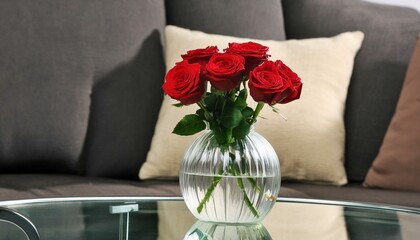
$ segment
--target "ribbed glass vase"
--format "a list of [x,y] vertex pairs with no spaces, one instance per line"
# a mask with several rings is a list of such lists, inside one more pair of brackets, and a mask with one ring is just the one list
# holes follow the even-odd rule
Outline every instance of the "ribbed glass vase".
[[271,240],[272,239],[269,233],[265,227],[261,223],[251,224],[225,224],[197,221],[190,229],[185,235],[183,240],[211,240],[209,239],[220,240]]
[[252,129],[244,140],[237,140],[225,148],[218,145],[211,130],[207,130],[195,139],[186,152],[180,167],[180,186],[186,204],[193,215],[201,221],[235,223],[252,223],[261,221],[273,207],[280,189],[280,168],[278,158],[274,150],[267,140]]

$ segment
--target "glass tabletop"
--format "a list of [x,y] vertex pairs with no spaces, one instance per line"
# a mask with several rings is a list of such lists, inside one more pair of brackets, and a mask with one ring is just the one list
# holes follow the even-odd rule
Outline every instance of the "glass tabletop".
[[[420,209],[403,208],[392,206],[346,202],[288,198],[278,198],[274,207],[267,217],[259,224],[249,225],[228,225],[213,223],[199,222],[190,213],[181,198],[121,197],[111,198],[61,198],[8,201],[0,202],[0,207],[13,209],[32,222],[39,234],[41,240],[58,239],[62,240],[109,239],[150,239],[169,240],[184,239],[193,240],[228,239],[286,239],[290,240],[299,239],[330,239],[335,240],[358,239],[420,239]],[[0,240],[11,239],[15,240],[28,239],[18,227],[8,222],[0,222]]]

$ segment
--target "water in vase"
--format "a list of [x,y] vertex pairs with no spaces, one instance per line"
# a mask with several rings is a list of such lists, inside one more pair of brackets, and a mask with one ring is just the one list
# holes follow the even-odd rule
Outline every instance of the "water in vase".
[[180,179],[183,195],[190,211],[199,219],[203,221],[239,223],[244,223],[257,222],[265,217],[273,206],[278,195],[280,182],[279,176],[252,177],[240,176],[224,176],[210,175],[192,174],[180,171]]

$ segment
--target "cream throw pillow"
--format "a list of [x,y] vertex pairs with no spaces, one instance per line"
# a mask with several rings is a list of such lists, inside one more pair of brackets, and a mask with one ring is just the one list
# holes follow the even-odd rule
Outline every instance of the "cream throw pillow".
[[[271,111],[266,105],[260,115],[265,118],[259,120],[256,126],[256,131],[266,138],[273,146],[277,153],[280,160],[282,179],[289,179],[316,182],[337,185],[344,185],[347,181],[344,166],[344,143],[345,135],[343,115],[347,91],[353,67],[354,58],[362,43],[364,36],[362,32],[348,32],[329,38],[280,41],[247,39],[202,33],[168,25],[165,30],[166,44],[165,58],[167,69],[172,68],[176,62],[182,61],[180,55],[185,53],[189,50],[215,45],[221,50],[225,49],[229,42],[241,42],[254,41],[269,47],[270,60],[280,59],[290,67],[301,77],[303,84],[303,89],[299,100],[283,105],[276,105],[282,115],[287,117],[287,122],[279,115]],[[188,146],[196,136],[183,137],[171,133],[178,121],[186,114],[193,113],[199,108],[195,105],[179,108],[171,106],[177,102],[165,96],[160,112],[154,135],[146,161],[141,168],[139,175],[140,179],[165,178],[177,178],[179,165]],[[255,103],[249,97],[251,105]]]

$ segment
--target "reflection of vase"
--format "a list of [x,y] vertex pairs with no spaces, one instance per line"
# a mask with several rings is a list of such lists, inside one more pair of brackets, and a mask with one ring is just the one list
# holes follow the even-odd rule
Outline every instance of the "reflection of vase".
[[236,224],[224,224],[205,222],[197,221],[190,229],[185,235],[184,240],[248,240],[270,240],[271,238],[268,232],[263,225],[259,224],[248,224],[244,225]]
[[246,223],[261,221],[272,208],[278,195],[280,187],[280,170],[279,161],[274,150],[267,140],[253,130],[248,135],[244,140],[238,140],[226,147],[219,146],[215,139],[212,131],[208,130],[195,139],[187,151],[181,164],[180,171],[180,185],[185,202],[190,210],[199,220],[215,222]]

